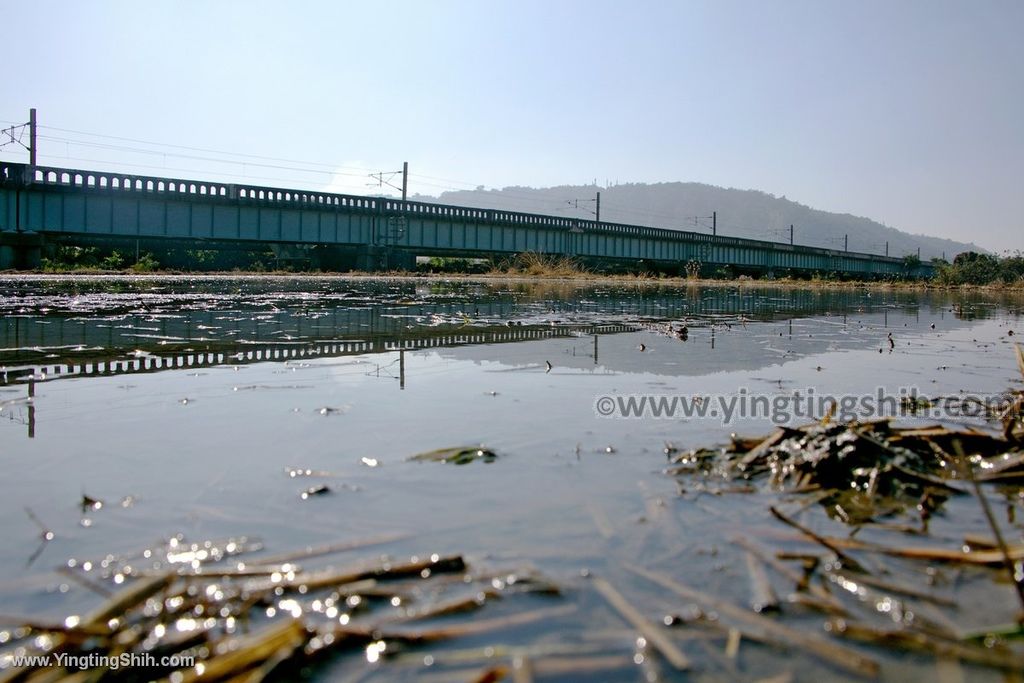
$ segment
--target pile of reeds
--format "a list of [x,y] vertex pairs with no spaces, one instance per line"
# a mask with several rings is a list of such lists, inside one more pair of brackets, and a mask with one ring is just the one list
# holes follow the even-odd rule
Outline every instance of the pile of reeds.
[[[888,421],[833,423],[826,421],[795,428],[781,427],[764,439],[735,438],[727,447],[680,452],[668,446],[669,474],[678,477],[683,490],[691,480],[721,483],[720,491],[754,492],[759,481],[788,503],[768,506],[772,517],[793,531],[788,537],[777,529],[760,533],[760,542],[743,536],[732,539],[746,557],[750,583],[748,608],[743,608],[683,584],[674,577],[637,567],[634,571],[702,608],[715,610],[742,637],[798,648],[857,673],[874,676],[879,665],[852,651],[837,654],[831,635],[894,651],[931,654],[950,672],[964,664],[999,669],[1018,679],[1024,672],[1024,544],[1007,537],[1006,527],[1016,528],[1015,501],[1024,496],[1024,453],[1020,421],[1024,392],[1015,390],[1000,418],[1000,433],[942,426],[900,427]],[[984,525],[956,539],[930,533],[929,518],[944,513],[944,505],[952,496],[974,497]],[[959,598],[952,585],[943,586],[942,575],[953,572],[1003,606],[1007,598],[1019,603],[1016,618],[995,624],[971,602]],[[799,631],[765,615],[809,610],[824,615],[823,632]],[[998,521],[988,497],[996,494],[1006,498],[1007,520]],[[849,531],[845,536],[818,531],[823,527],[834,528],[837,521]],[[892,520],[904,514],[920,522],[900,525]],[[819,506],[832,520],[814,519],[813,507]],[[872,529],[872,542],[856,538],[863,529]],[[783,548],[771,550],[764,538],[786,543]],[[1017,346],[1017,359],[1024,376],[1024,357]],[[810,549],[793,551],[793,545],[807,543]]]
[[[414,557],[399,561],[379,558],[340,569],[305,569],[301,564],[314,558],[398,539],[395,535],[361,542],[345,542],[273,556],[263,554],[261,545],[245,538],[189,543],[180,537],[128,556],[109,556],[93,561],[71,560],[61,572],[106,597],[100,605],[85,615],[70,615],[61,623],[4,616],[18,626],[0,633],[1,681],[104,680],[234,681],[289,680],[324,659],[349,652],[371,664],[408,647],[489,632],[557,617],[573,607],[560,605],[515,611],[487,619],[441,618],[476,611],[497,600],[526,592],[558,596],[559,588],[534,572],[475,572],[460,555]],[[60,661],[79,662],[94,654],[95,668],[60,667]],[[47,656],[33,665],[21,658]],[[113,669],[107,664],[114,659],[125,664]]]

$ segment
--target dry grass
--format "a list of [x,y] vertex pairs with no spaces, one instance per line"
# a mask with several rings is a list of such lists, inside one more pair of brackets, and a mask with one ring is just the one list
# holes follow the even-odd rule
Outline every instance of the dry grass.
[[516,255],[511,261],[500,264],[490,271],[489,275],[524,275],[544,277],[570,278],[575,277],[592,277],[592,274],[571,257],[546,254],[528,251]]

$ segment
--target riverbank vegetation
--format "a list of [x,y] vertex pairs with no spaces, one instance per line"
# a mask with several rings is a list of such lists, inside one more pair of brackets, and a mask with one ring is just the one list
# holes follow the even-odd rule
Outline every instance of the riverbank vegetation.
[[[673,272],[639,260],[632,269],[613,264],[589,264],[572,257],[531,252],[526,252],[502,259],[484,259],[433,257],[420,259],[413,270],[389,271],[389,275],[420,276],[519,277],[568,279],[618,279],[697,282],[755,282],[790,283],[815,286],[832,284],[839,285],[863,282],[832,272],[806,272],[780,271],[767,276],[745,273],[728,266],[713,268],[692,260]],[[40,269],[45,273],[246,273],[272,274],[323,273],[310,259],[283,259],[268,250],[239,250],[235,251],[172,249],[134,253],[124,250],[58,245],[47,250]],[[956,256],[953,261],[934,260],[935,274],[930,280],[899,276],[867,281],[876,286],[923,287],[982,287],[998,289],[1024,289],[1024,255],[1017,253],[1003,257],[977,252],[966,252]],[[915,256],[908,256],[907,273],[914,271],[921,263]]]
[[937,263],[936,283],[943,285],[981,285],[1000,284],[1022,286],[1024,282],[1024,256],[1019,252],[1002,258],[989,254],[973,252],[965,252],[956,256],[952,263],[942,261]]

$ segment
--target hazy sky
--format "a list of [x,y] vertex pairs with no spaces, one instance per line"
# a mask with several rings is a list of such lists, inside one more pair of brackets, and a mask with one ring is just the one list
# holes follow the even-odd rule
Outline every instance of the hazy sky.
[[[40,163],[168,175],[211,177],[366,192],[369,172],[397,170],[409,160],[411,194],[484,186],[685,181],[758,189],[822,209],[866,216],[903,230],[972,241],[993,250],[1024,249],[1024,4],[1021,0],[639,1],[560,0],[216,2],[6,2],[0,6],[4,69],[0,82],[0,127],[26,120],[32,105],[40,111]],[[272,161],[142,144],[138,140],[289,160]],[[25,153],[7,145],[0,158],[25,159]]]

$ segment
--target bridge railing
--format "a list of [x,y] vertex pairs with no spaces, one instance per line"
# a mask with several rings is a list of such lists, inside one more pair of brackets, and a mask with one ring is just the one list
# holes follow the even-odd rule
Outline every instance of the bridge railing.
[[280,189],[243,185],[235,185],[238,199],[253,201],[285,203],[313,204],[321,206],[358,209],[375,211],[379,208],[377,198],[307,191],[284,190]]
[[466,221],[483,221],[523,227],[597,233],[632,238],[645,238],[688,242],[720,247],[755,248],[778,251],[796,251],[836,258],[900,264],[901,258],[801,245],[795,245],[754,239],[712,235],[687,231],[527,213],[356,195],[285,189],[243,184],[229,184],[183,179],[39,166],[34,167],[12,162],[0,162],[0,184],[59,186],[93,191],[147,193],[163,195],[185,195],[191,198],[227,199],[248,202],[327,207],[343,210],[412,217],[435,217]]
[[101,172],[51,167],[37,166],[29,171],[31,184],[54,185],[105,190],[116,190],[138,192],[153,192],[230,198],[234,196],[233,185],[227,184],[172,178],[141,176],[130,174]]

